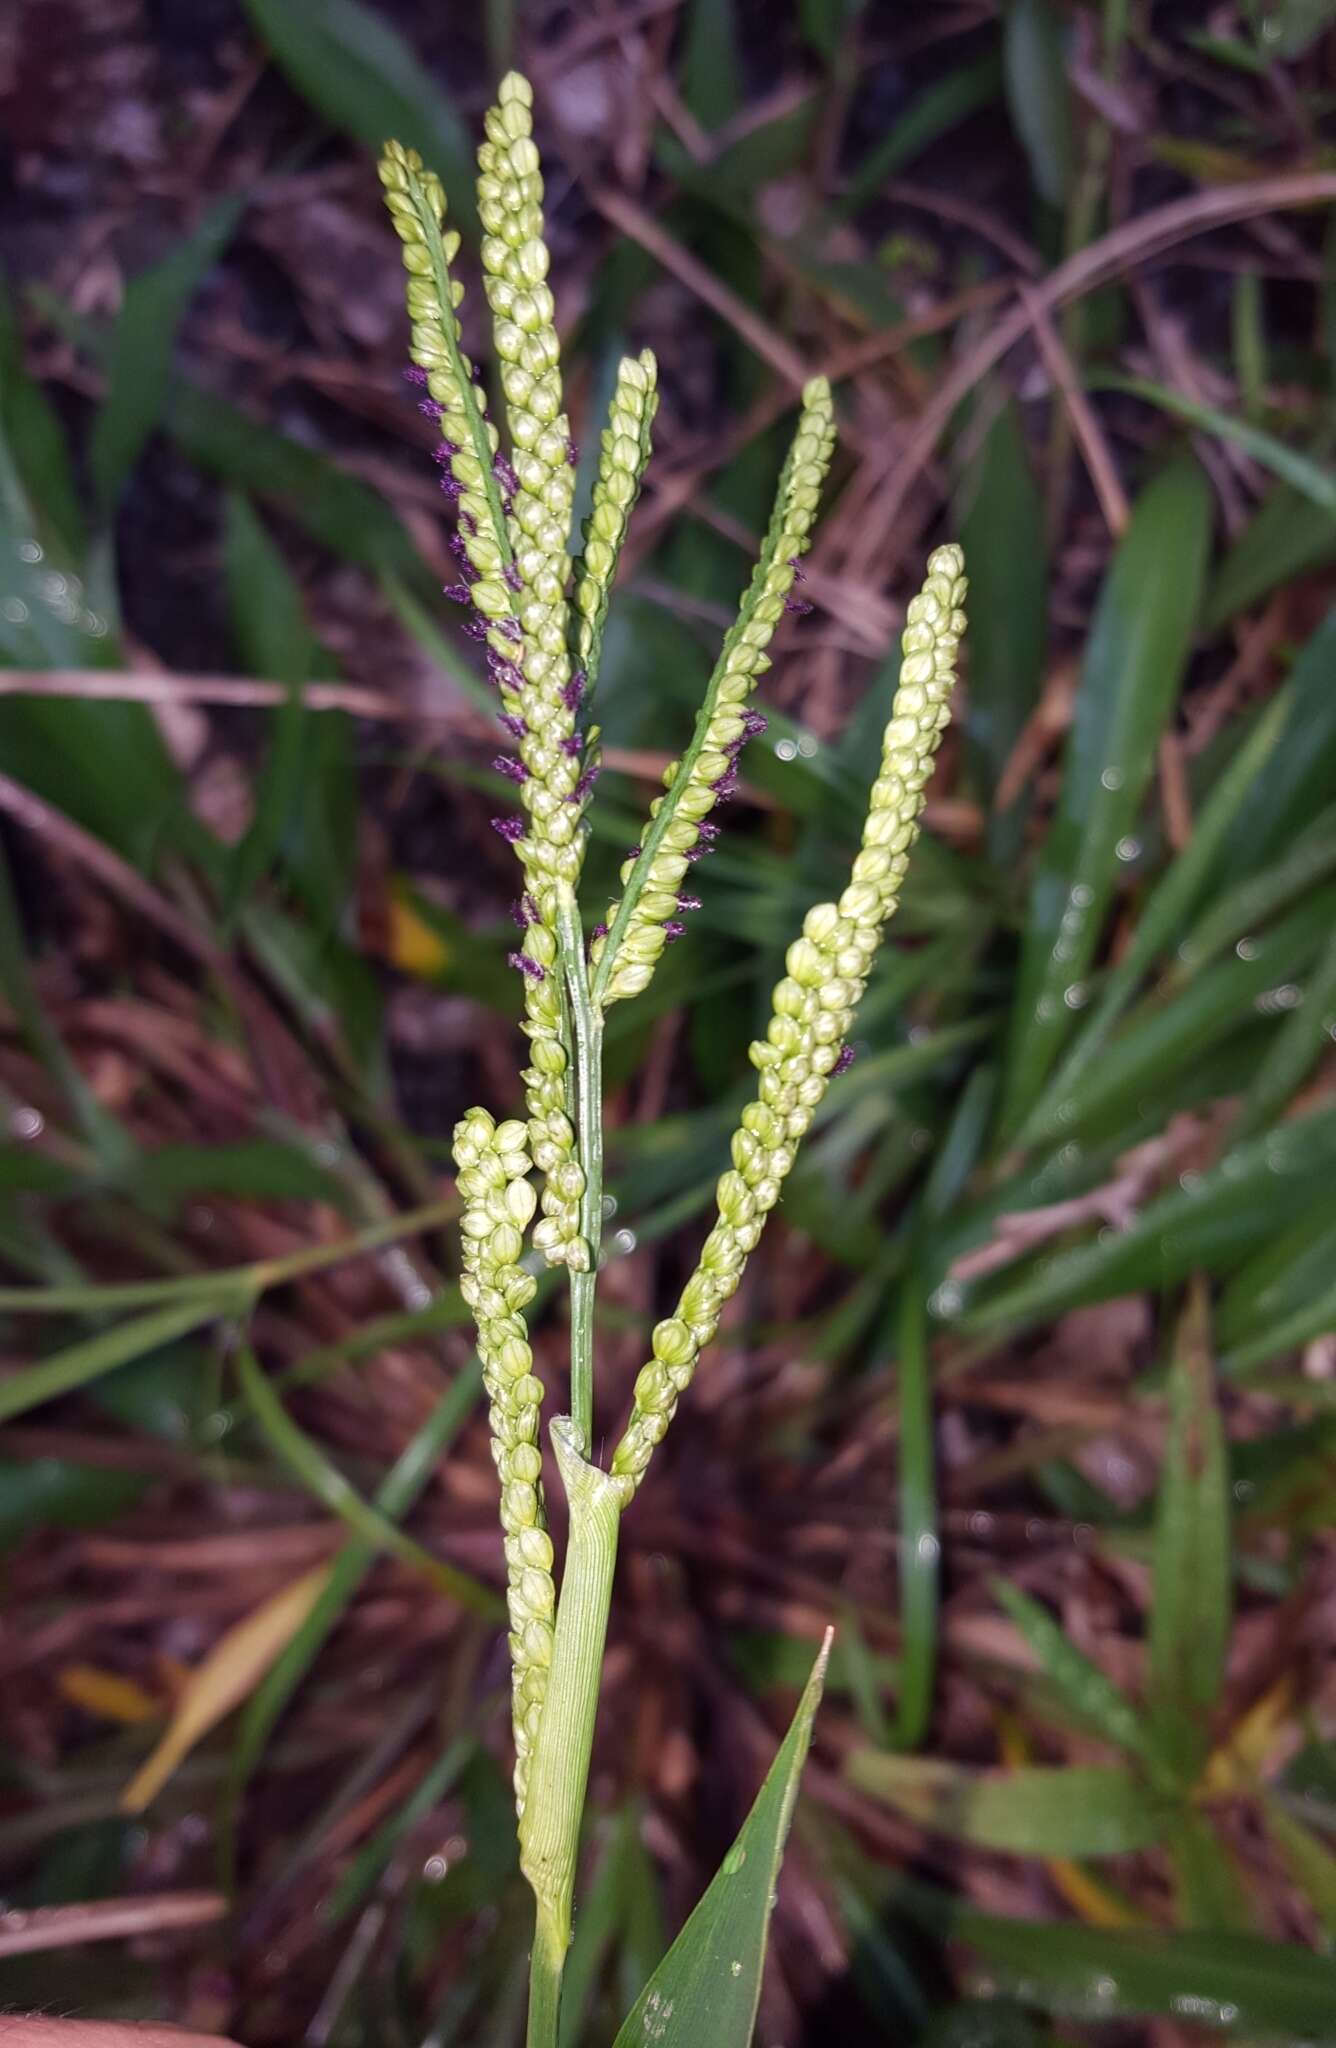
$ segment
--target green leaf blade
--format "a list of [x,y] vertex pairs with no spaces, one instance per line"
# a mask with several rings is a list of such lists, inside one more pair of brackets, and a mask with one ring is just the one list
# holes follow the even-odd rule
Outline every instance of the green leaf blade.
[[696,2048],[707,2040],[713,2048],[748,2048],[754,2027],[766,1950],[771,1904],[798,1785],[822,1691],[831,1641],[828,1633],[784,1741],[738,1837],[715,1878],[637,2000],[617,2036],[614,2048],[640,2048],[651,2040],[661,2048]]

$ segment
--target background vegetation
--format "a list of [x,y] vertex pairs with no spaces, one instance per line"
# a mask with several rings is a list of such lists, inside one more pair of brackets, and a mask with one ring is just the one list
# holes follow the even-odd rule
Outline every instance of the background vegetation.
[[958,534],[972,575],[969,675],[903,905],[862,1012],[860,1059],[836,1086],[718,1345],[626,1525],[569,2002],[570,2040],[606,2041],[746,1813],[828,1617],[840,1634],[780,1895],[760,2042],[1336,2040],[1336,1546],[1336,939],[1334,8],[1323,0],[1014,0],[425,5],[419,0],[29,0],[0,25],[0,660],[3,1443],[0,1827],[6,2000],[185,2019],[252,2045],[504,2041],[524,1994],[525,1901],[512,1846],[492,1475],[451,1244],[447,1133],[470,1102],[514,1110],[515,1020],[488,692],[438,588],[452,577],[423,422],[405,385],[398,249],[383,223],[370,151],[392,132],[434,161],[468,230],[471,127],[511,60],[535,80],[573,412],[591,452],[619,350],[654,346],[665,398],[604,661],[606,752],[591,858],[615,869],[658,769],[680,744],[763,513],[802,377],[836,378],[844,449],[796,619],[691,929],[608,1044],[617,1118],[600,1384],[628,1392],[650,1327],[689,1264],[785,939],[846,863],[895,673],[887,653],[928,547]]

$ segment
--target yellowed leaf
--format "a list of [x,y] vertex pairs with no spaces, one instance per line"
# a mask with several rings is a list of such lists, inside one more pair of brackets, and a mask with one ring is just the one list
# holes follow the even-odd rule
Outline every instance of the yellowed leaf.
[[144,1810],[195,1745],[248,1696],[304,1622],[328,1580],[331,1568],[327,1563],[308,1572],[257,1607],[227,1631],[192,1674],[178,1700],[163,1737],[121,1796],[121,1809],[129,1814]]
[[102,1719],[129,1725],[136,1725],[161,1717],[164,1710],[162,1701],[132,1679],[91,1665],[75,1663],[63,1668],[58,1674],[57,1685],[62,1696],[73,1704]]
[[391,963],[404,972],[425,979],[433,979],[439,976],[448,962],[448,950],[442,938],[422,916],[412,903],[396,894],[390,898],[386,952]]

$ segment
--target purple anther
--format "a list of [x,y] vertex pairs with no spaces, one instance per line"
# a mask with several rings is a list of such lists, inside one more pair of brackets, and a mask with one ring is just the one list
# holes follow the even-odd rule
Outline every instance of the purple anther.
[[583,753],[584,743],[582,736],[578,734],[573,734],[563,739],[560,744],[560,751],[569,758],[577,758]]
[[579,467],[580,451],[578,445],[573,438],[568,438],[566,454],[569,466],[573,468]]
[[488,621],[475,614],[462,623],[462,631],[469,637],[478,641],[486,641],[490,626]]
[[541,981],[545,978],[545,970],[540,964],[524,953],[517,951],[508,954],[508,963],[530,980]]
[[586,675],[584,670],[576,669],[561,690],[562,702],[567,710],[574,714],[579,705],[586,685]]
[[426,388],[428,380],[428,375],[425,369],[417,365],[409,365],[402,373],[406,382],[419,388]]
[[471,594],[469,585],[464,582],[443,586],[442,594],[448,600],[461,605],[469,603]]
[[526,737],[529,729],[524,719],[517,714],[502,711],[498,716],[498,720],[511,735],[517,739],[522,739]]
[[513,642],[520,642],[523,636],[520,621],[511,614],[499,619],[495,623],[504,636]]
[[686,927],[680,920],[670,919],[664,923],[663,928],[666,942],[671,943],[684,934]]
[[466,508],[461,507],[459,517],[461,527],[471,536],[476,536],[478,530],[476,520]]
[[516,899],[511,908],[512,920],[521,932],[525,931],[532,920],[528,917],[525,906],[526,898]]
[[498,835],[512,845],[525,837],[525,825],[521,819],[514,817],[494,817],[491,821],[492,828]]
[[850,1045],[846,1044],[841,1050],[831,1071],[832,1077],[840,1075],[847,1071],[852,1065],[856,1057],[855,1049]]
[[628,849],[626,858],[633,860],[639,858],[643,849],[641,844],[637,844]]
[[498,654],[490,646],[487,651],[487,664],[490,676],[497,688],[515,693],[523,688],[523,677],[519,667]]
[[517,784],[524,784],[529,778],[529,770],[523,762],[504,754],[494,758],[492,765],[496,771]]

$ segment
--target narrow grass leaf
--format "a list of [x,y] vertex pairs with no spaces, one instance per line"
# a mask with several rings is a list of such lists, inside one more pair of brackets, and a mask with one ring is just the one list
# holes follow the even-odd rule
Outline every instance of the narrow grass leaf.
[[788,1733],[746,1821],[716,1876],[636,2002],[616,2037],[615,2048],[641,2048],[649,2040],[668,2048],[694,2048],[708,2040],[714,2048],[748,2048],[755,2022],[771,1912],[784,1846],[823,1685],[830,1644],[829,1634],[808,1681]]
[[1060,798],[1032,888],[1013,1018],[1001,1115],[1003,1136],[1012,1136],[1039,1096],[1077,1013],[1068,998],[1089,971],[1154,762],[1157,745],[1177,694],[1199,604],[1209,536],[1210,496],[1196,464],[1178,464],[1166,471],[1143,492],[1101,592],[1083,669]]
[[924,1739],[931,1713],[937,1658],[940,1552],[926,1299],[929,1284],[922,1266],[912,1265],[901,1287],[897,1320],[897,1369],[895,1393],[898,1422],[899,1608],[902,1645],[898,1704],[891,1740],[896,1748],[913,1749]]
[[1285,983],[1286,993],[1297,997],[1297,1004],[1280,1028],[1259,1065],[1232,1134],[1236,1142],[1271,1125],[1302,1086],[1336,1034],[1336,933],[1332,934],[1301,990]]
[[1059,208],[1065,200],[1070,180],[1072,155],[1071,124],[1064,48],[1065,28],[1063,17],[1050,0],[1014,0],[1004,16],[1003,61],[1007,102],[1012,122],[1024,146],[1035,187],[1048,206]]
[[335,1926],[355,1911],[375,1886],[402,1842],[450,1791],[476,1749],[476,1739],[470,1734],[456,1736],[424,1774],[412,1792],[357,1853],[324,1904],[320,1918]]
[[1006,1611],[1070,1713],[1077,1722],[1112,1745],[1146,1761],[1158,1760],[1152,1731],[1142,1713],[1090,1658],[1072,1643],[1048,1611],[1022,1589],[996,1577],[991,1582],[994,1596]]
[[22,336],[4,277],[0,271],[0,435],[7,444],[27,499],[35,514],[35,530],[29,537],[73,566],[82,560],[85,542],[84,519],[64,431],[57,414],[41,386],[28,376],[23,359]]
[[221,200],[212,207],[197,229],[159,262],[133,279],[126,290],[109,349],[107,396],[94,421],[89,452],[90,468],[102,515],[108,516],[151,434],[162,420],[170,385],[169,375],[177,332],[191,298],[230,240],[245,202],[238,196]]
[[989,53],[973,62],[956,67],[923,89],[911,105],[871,148],[853,171],[843,199],[835,211],[838,219],[858,212],[890,179],[931,145],[998,97],[1002,84],[1002,66],[998,55]]
[[1148,1694],[1152,1711],[1188,1778],[1199,1768],[1209,1745],[1209,1717],[1219,1698],[1230,1626],[1232,1585],[1228,1464],[1223,1426],[1215,1395],[1208,1299],[1204,1282],[1194,1280],[1175,1337],[1169,1375],[1170,1425],[1158,1495],[1153,1560],[1153,1595],[1150,1618]]
[[83,1387],[152,1350],[243,1306],[236,1289],[220,1287],[217,1292],[174,1302],[83,1339],[7,1376],[0,1384],[0,1421],[8,1421],[60,1396]]
[[848,1775],[857,1786],[925,1828],[980,1847],[1019,1854],[1052,1857],[1088,1857],[1118,1854],[1146,1848],[1161,1839],[1172,1822],[1172,1810],[1129,1769],[1112,1765],[1024,1766],[1007,1770],[978,1769],[933,1758],[906,1757],[863,1750],[848,1758]]
[[[380,1551],[379,1543],[359,1534],[346,1544],[334,1559],[327,1580],[302,1623],[251,1697],[240,1725],[231,1774],[231,1811],[263,1752],[269,1735],[321,1648],[346,1611]],[[446,1450],[458,1434],[482,1394],[481,1364],[475,1356],[454,1380],[389,1471],[373,1499],[376,1512],[394,1523],[407,1515]]]
[[1301,1947],[1237,1933],[1165,1932],[1142,1928],[1126,1931],[989,1916],[945,1901],[930,1917],[978,1950],[1032,2003],[1070,2016],[1105,2021],[1162,2014],[1243,2041],[1292,2037],[1323,2048],[1336,2041],[1336,1963]]
[[970,574],[971,665],[965,727],[967,753],[978,794],[989,803],[988,850],[994,862],[1008,862],[1018,853],[1026,809],[1026,795],[1018,795],[1004,813],[995,809],[996,788],[1038,698],[1042,682],[1047,638],[1047,555],[1042,505],[1029,465],[1017,406],[1011,400],[996,413],[956,512]]
[[1169,1845],[1170,1858],[1174,1873],[1178,1924],[1188,1928],[1257,1933],[1257,1915],[1252,1911],[1240,1868],[1229,1842],[1209,1816],[1186,1807],[1178,1812]]
[[1262,1810],[1266,1827],[1282,1856],[1293,1882],[1303,1895],[1324,1930],[1328,1946],[1336,1946],[1336,1853],[1318,1833],[1295,1815],[1281,1798],[1265,1792],[1262,1797]]
[[1233,443],[1336,522],[1336,471],[1296,451],[1248,421],[1192,399],[1179,392],[1146,379],[1106,375],[1097,380],[1103,385],[1144,399],[1197,428]]
[[266,1600],[226,1632],[188,1679],[163,1737],[122,1794],[121,1810],[139,1814],[149,1805],[190,1751],[247,1697],[306,1618],[328,1579],[329,1567],[322,1564]]
[[1052,1082],[1020,1132],[1018,1142],[1027,1146],[1062,1133],[1063,1121],[1058,1112],[1077,1081],[1096,1060],[1127,1007],[1158,958],[1173,944],[1210,884],[1222,848],[1238,814],[1277,741],[1289,716],[1287,691],[1282,691],[1271,703],[1212,788],[1198,815],[1188,845],[1177,855],[1143,907],[1126,950],[1102,986],[1098,1000]]
[[1180,1282],[1197,1267],[1212,1271],[1231,1268],[1240,1256],[1329,1196],[1336,1163],[1336,1111],[1326,1107],[1296,1118],[1228,1153],[1216,1168],[1147,1204],[1127,1229],[1056,1253],[995,1290],[968,1283],[960,1291],[964,1325],[980,1329],[1042,1320],[1076,1306],[1147,1288],[1154,1290]]
[[324,119],[377,153],[390,136],[418,150],[451,192],[451,211],[458,224],[476,234],[477,218],[473,196],[472,149],[456,110],[416,51],[373,9],[354,0],[245,0],[247,14],[294,87]]
[[1203,631],[1212,634],[1283,586],[1336,557],[1336,516],[1290,486],[1282,485],[1265,500],[1256,514],[1225,553],[1211,583],[1203,612]]
[[248,1344],[237,1347],[236,1362],[241,1386],[255,1420],[270,1447],[300,1482],[357,1534],[424,1575],[437,1591],[444,1593],[471,1612],[493,1616],[502,1611],[497,1596],[478,1581],[444,1561],[433,1557],[358,1493],[290,1417]]

